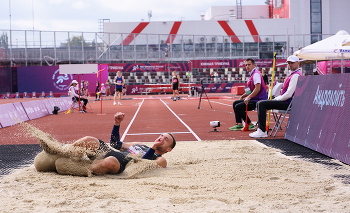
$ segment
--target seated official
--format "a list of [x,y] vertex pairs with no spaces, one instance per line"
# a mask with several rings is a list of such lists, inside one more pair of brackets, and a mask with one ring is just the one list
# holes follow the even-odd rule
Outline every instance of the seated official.
[[273,109],[282,110],[286,110],[288,107],[294,95],[298,79],[302,74],[299,68],[299,60],[298,56],[290,55],[287,60],[290,75],[288,76],[283,85],[282,91],[280,96],[278,96],[272,100],[262,100],[257,103],[258,117],[258,127],[257,131],[249,134],[249,136],[254,138],[267,137],[266,124],[266,114],[267,110]]
[[84,97],[78,95],[77,92],[80,89],[78,88],[77,87],[78,82],[75,80],[73,80],[70,85],[69,92],[70,96],[72,97],[72,101],[74,101],[79,102],[79,98],[81,102],[82,100],[84,104],[83,103],[82,111],[80,112],[86,113],[86,106],[88,102],[89,101],[85,98],[82,98]]
[[241,120],[244,120],[249,126],[249,130],[255,129],[255,125],[251,121],[248,115],[246,120],[246,106],[248,106],[248,111],[253,111],[256,107],[256,103],[261,100],[267,100],[267,93],[265,84],[262,76],[258,69],[255,67],[255,63],[254,59],[249,58],[245,60],[246,71],[250,73],[250,78],[248,79],[247,84],[245,88],[245,92],[240,98],[240,100],[233,102],[233,108],[235,115],[236,122],[237,124],[229,129],[233,131],[242,131],[244,127]]

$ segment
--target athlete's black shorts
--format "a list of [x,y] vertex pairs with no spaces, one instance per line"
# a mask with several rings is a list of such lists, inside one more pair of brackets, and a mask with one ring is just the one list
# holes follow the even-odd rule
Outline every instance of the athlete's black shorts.
[[178,84],[173,84],[173,90],[178,90]]
[[116,86],[115,91],[116,92],[122,92],[122,88],[117,88]]
[[120,169],[115,173],[113,174],[118,174],[122,173],[125,169],[125,167],[129,161],[126,158],[125,154],[122,153],[114,150],[109,147],[106,143],[99,139],[100,145],[98,149],[99,150],[107,154],[103,157],[106,158],[110,156],[112,156],[114,157],[119,161],[120,165]]

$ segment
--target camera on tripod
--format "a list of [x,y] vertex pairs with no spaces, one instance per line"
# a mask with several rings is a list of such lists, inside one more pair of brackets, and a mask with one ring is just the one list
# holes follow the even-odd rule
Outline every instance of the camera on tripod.
[[213,107],[211,105],[209,99],[205,91],[204,84],[203,86],[203,81],[205,77],[200,80],[201,86],[200,100],[199,101],[198,109],[200,109],[201,100],[202,98],[202,94],[204,93],[206,97],[211,108]]

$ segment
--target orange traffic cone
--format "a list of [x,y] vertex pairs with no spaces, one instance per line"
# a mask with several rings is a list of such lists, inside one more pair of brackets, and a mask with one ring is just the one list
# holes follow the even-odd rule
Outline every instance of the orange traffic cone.
[[246,116],[245,125],[243,129],[241,130],[244,131],[249,131],[249,125],[247,121],[248,106],[249,105],[246,105]]

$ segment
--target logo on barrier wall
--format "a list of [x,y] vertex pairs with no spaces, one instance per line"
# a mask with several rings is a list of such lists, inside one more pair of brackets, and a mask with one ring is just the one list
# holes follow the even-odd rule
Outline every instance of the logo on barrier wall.
[[[345,102],[345,90],[324,90],[320,89],[320,85],[319,84],[314,98],[313,104],[319,105],[317,106],[321,108],[322,111],[323,106],[330,106],[339,107],[343,107]],[[343,84],[339,84],[339,88],[341,88]]]
[[54,86],[59,90],[68,90],[71,82],[73,79],[73,75],[71,74],[59,74],[59,69],[55,71],[52,77],[53,83]]
[[132,88],[132,92],[130,93],[136,93],[138,91],[138,87],[134,87],[136,88]]
[[135,71],[139,69],[139,65],[133,66],[133,69],[131,70]]

